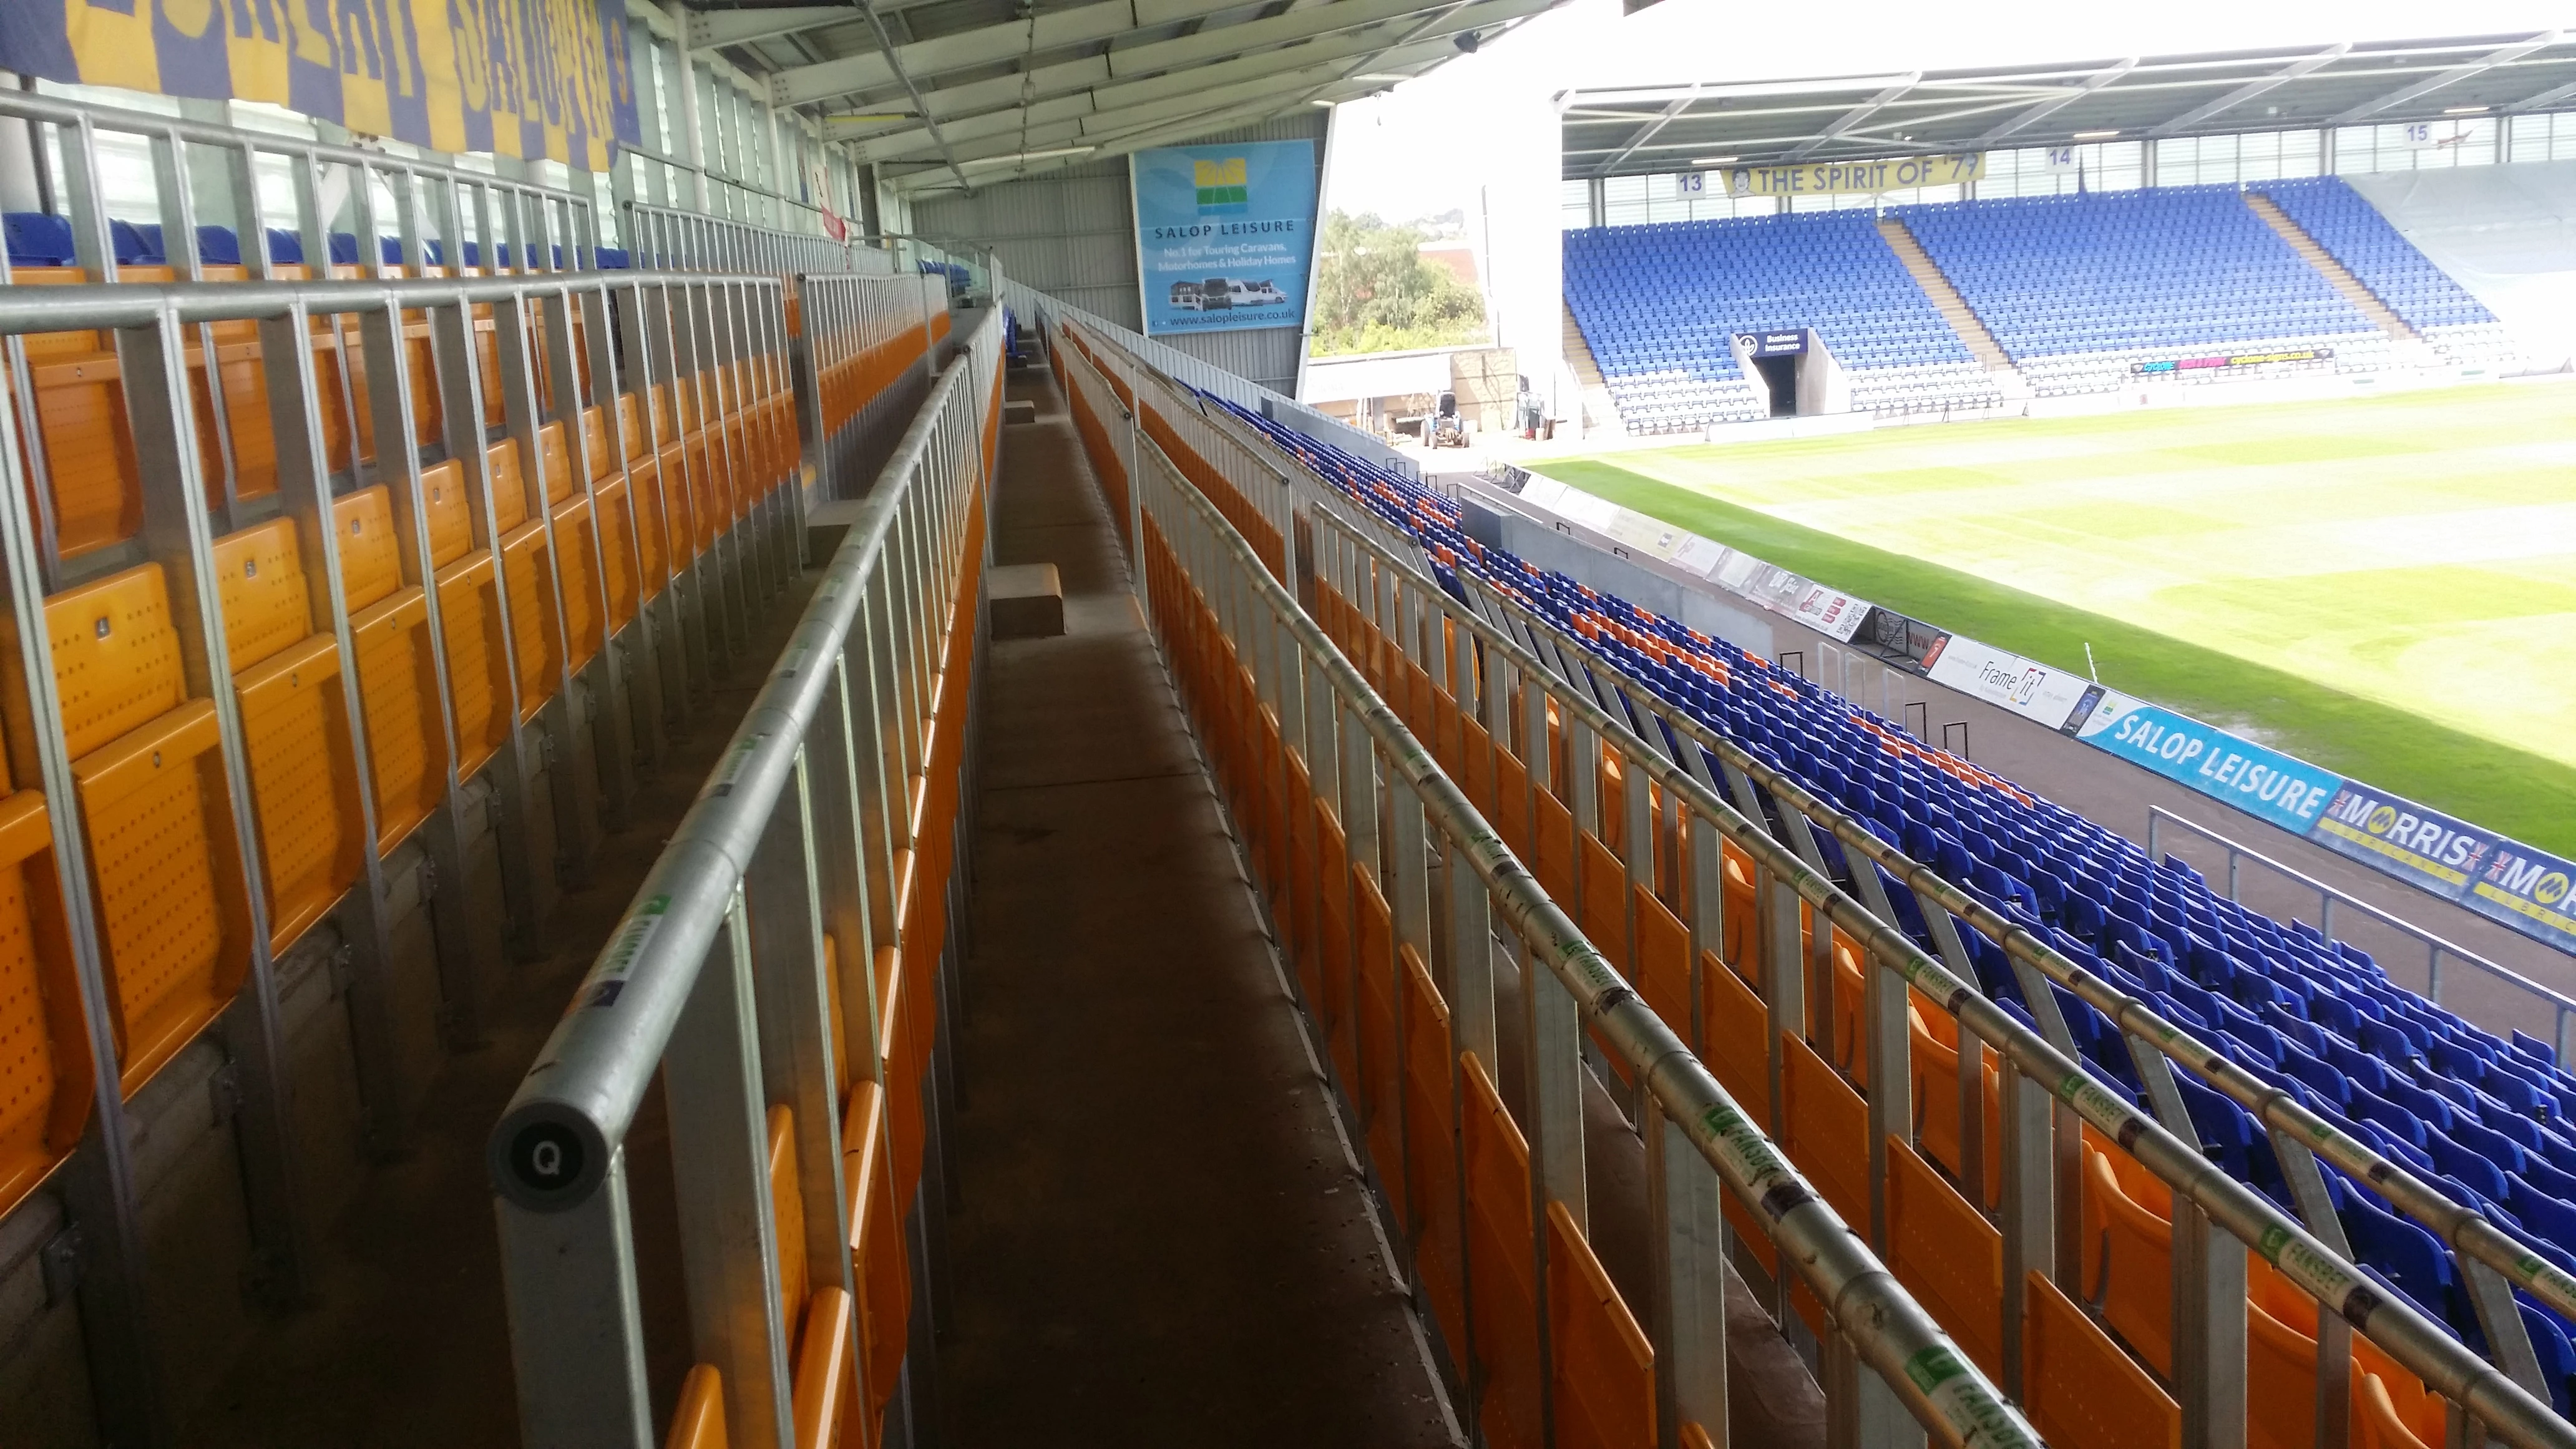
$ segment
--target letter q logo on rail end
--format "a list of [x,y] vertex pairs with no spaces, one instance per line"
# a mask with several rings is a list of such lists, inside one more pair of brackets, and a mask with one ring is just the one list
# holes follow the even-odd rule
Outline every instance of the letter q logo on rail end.
[[603,1177],[609,1154],[595,1125],[557,1104],[538,1102],[509,1114],[494,1132],[488,1147],[488,1167],[495,1190],[515,1205],[535,1212],[560,1212],[577,1206],[589,1197]]

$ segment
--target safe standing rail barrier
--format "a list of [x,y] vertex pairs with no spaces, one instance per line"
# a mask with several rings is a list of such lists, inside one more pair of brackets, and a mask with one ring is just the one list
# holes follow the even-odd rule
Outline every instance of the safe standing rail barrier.
[[[1770,1243],[1819,1308],[1830,1443],[1898,1444],[1927,1430],[1943,1446],[2033,1443],[2031,1429],[1864,1244],[1535,881],[1517,855],[1287,589],[1289,536],[1177,465],[1085,352],[1070,346],[1057,354],[1096,467],[1135,552],[1136,587],[1201,737],[1346,1096],[1431,1320],[1457,1368],[1473,1430],[1491,1445],[1726,1442],[1726,1216]],[[1600,1212],[1585,1183],[1583,1055],[1604,1054],[1639,1087],[1652,1293],[1642,1331],[1589,1243]]]
[[939,1127],[954,984],[952,924],[961,905],[979,660],[989,487],[999,430],[1000,321],[989,313],[945,371],[861,509],[718,766],[639,891],[489,1140],[524,1435],[529,1444],[655,1445],[629,1208],[626,1133],[657,1078],[667,1103],[693,1358],[671,1443],[789,1444],[907,1442],[913,1379],[928,1366],[942,1172]]

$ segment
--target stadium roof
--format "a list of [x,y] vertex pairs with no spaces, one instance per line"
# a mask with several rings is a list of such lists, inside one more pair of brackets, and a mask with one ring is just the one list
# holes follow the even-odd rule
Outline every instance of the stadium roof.
[[1828,162],[2046,145],[2439,119],[2576,107],[2576,42],[2554,30],[2533,34],[2380,42],[2342,42],[2311,47],[1736,83],[1586,89],[1563,92],[1563,176],[1573,179],[1688,170],[1698,167]]
[[1421,74],[1561,0],[1027,0],[866,0],[841,5],[689,5],[684,40],[691,48],[715,50],[749,74],[767,79],[772,103],[824,117],[830,138],[855,142],[858,157],[912,190],[965,187],[1238,127],[1317,104],[1359,98]]

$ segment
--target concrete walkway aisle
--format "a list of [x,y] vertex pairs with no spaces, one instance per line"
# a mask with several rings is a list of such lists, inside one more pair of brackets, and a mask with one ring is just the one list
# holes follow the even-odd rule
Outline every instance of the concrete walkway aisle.
[[963,1103],[951,1121],[950,1180],[959,1200],[942,1256],[952,1289],[938,1349],[946,1444],[962,1449],[1026,1445],[1204,1446],[1435,1445],[1454,1442],[1453,1426],[1206,777],[1133,599],[1107,517],[1060,394],[1041,374],[1018,375],[1008,395],[1037,403],[1039,421],[1006,430],[994,533],[996,564],[1053,562],[1064,580],[1066,635],[996,644],[990,656],[964,1013],[955,1042]]

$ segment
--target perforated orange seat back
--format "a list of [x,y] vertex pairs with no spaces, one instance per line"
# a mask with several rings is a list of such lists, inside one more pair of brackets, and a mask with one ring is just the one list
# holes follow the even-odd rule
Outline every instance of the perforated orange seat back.
[[339,678],[339,651],[331,635],[315,634],[237,676],[241,719],[254,794],[272,947],[282,951],[331,908],[360,869],[359,810],[355,792],[354,757]]
[[[69,754],[77,760],[178,706],[185,697],[184,675],[163,573],[158,564],[146,564],[49,597],[45,613]],[[22,710],[23,687],[7,691],[16,738],[30,738]],[[9,649],[0,664],[14,682],[20,678],[18,651]]]
[[601,645],[602,601],[597,569],[591,506],[587,500],[577,500],[555,511],[556,550],[561,554],[560,571],[565,632],[571,654],[569,667],[577,672],[595,656]]
[[605,410],[596,405],[584,410],[581,416],[588,480],[595,484],[617,472],[619,466],[607,428]]
[[444,790],[445,744],[426,601],[420,588],[408,587],[353,615],[351,621],[377,810],[380,854],[389,851],[435,807]]
[[641,590],[647,597],[657,592],[666,576],[666,551],[663,510],[663,462],[659,459],[646,459],[630,470],[631,486],[626,490],[636,526],[636,542],[641,554]]
[[462,463],[454,458],[421,471],[422,498],[433,567],[442,568],[464,556],[472,546],[471,514]]
[[811,1290],[792,1110],[783,1105],[772,1105],[767,1115],[767,1171],[785,1325],[792,1338],[799,1326]]
[[649,391],[649,406],[654,436],[666,443],[675,437],[672,413],[671,384],[658,382]]
[[510,686],[502,644],[494,561],[490,552],[479,552],[442,570],[438,577],[439,603],[448,670],[448,682],[459,752],[457,767],[460,778],[479,771],[506,738],[511,724],[505,704]]
[[502,570],[508,597],[509,622],[517,674],[521,723],[526,723],[555,691],[559,676],[553,570],[542,523],[528,522],[503,538]]
[[724,527],[725,515],[712,471],[710,435],[702,431],[689,434],[686,446],[689,503],[696,530],[696,548],[700,553],[712,546]]
[[354,613],[387,598],[401,588],[401,567],[387,488],[381,485],[344,496],[334,502],[343,594],[348,608]]
[[[59,555],[67,559],[89,553],[133,535],[142,523],[139,474],[125,407],[121,375],[107,336],[94,330],[27,335],[25,347],[46,461]],[[16,268],[12,284],[60,285],[85,283],[88,275],[78,268]]]
[[9,1211],[76,1143],[87,1113],[88,1050],[52,866],[49,817],[42,793],[26,789],[0,799],[0,1214]]
[[634,617],[637,603],[634,519],[627,479],[620,476],[600,485],[594,497],[602,524],[601,542],[610,632],[614,632]]
[[684,1383],[664,1449],[729,1449],[720,1372],[710,1364],[693,1365]]
[[305,578],[294,522],[283,518],[216,539],[213,549],[213,564],[221,602],[230,667],[237,675],[313,633]]
[[630,467],[650,452],[643,428],[644,416],[634,393],[622,393],[616,398],[621,440]]
[[525,479],[520,466],[520,450],[512,440],[490,445],[486,453],[492,496],[492,527],[496,535],[507,534],[529,518],[529,504]]
[[539,474],[544,490],[544,495],[549,505],[559,504],[572,494],[573,480],[563,425],[559,422],[548,422],[538,430],[536,455],[539,461]]
[[192,699],[79,759],[73,768],[90,846],[96,909],[127,1096],[182,1048],[231,996],[247,963],[247,910],[240,897],[239,861],[222,808],[224,786],[214,705]]
[[690,498],[687,449],[683,443],[676,441],[664,445],[656,460],[656,475],[666,532],[664,542],[676,571],[696,552],[694,515]]

